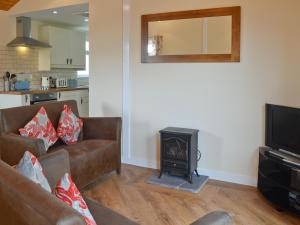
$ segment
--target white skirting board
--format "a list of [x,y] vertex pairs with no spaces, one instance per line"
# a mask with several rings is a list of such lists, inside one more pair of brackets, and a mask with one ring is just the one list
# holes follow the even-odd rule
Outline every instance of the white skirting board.
[[132,158],[128,159],[122,158],[122,163],[123,163],[136,166],[147,168],[156,169],[158,168],[157,162],[152,161],[148,161],[139,159],[134,159]]
[[[251,186],[257,187],[257,178],[247,176],[243,175],[230,173],[219,171],[212,170],[208,169],[199,168],[198,170],[199,174],[209,176],[211,180],[212,179],[222,181],[239,184]],[[133,165],[141,167],[156,169],[158,168],[157,162],[130,158],[132,159],[122,159],[122,163]]]
[[200,168],[198,170],[199,174],[202,174],[210,177],[210,179],[211,179],[228,182],[245,185],[257,187],[257,178],[255,178],[243,175],[230,173],[219,171],[212,170]]

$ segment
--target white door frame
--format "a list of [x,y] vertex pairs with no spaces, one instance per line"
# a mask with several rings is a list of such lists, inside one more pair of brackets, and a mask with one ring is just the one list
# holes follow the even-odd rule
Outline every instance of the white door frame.
[[122,109],[123,121],[122,144],[122,162],[128,162],[131,158],[131,143],[130,145],[131,139],[130,135],[131,131],[130,129],[131,127],[131,119],[130,88],[130,6],[131,0],[123,0],[123,79],[122,86],[123,84],[122,101]]

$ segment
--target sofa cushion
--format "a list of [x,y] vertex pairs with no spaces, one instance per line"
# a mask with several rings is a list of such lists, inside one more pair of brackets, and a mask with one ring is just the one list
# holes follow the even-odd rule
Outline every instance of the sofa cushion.
[[64,105],[64,108],[61,114],[57,129],[57,136],[63,141],[67,144],[76,144],[77,142],[83,126],[83,124],[82,120],[75,115],[72,111],[71,107],[67,106],[69,105]]
[[75,145],[70,145],[60,146],[56,148],[51,148],[50,151],[56,151],[62,149],[64,149],[68,151],[70,159],[70,164],[71,172],[73,180],[79,189],[83,188],[88,184],[93,182],[99,177],[104,174],[113,170],[118,167],[116,159],[118,156],[118,151],[114,150],[119,147],[117,141],[109,140],[99,140],[94,139],[92,140],[86,140],[79,142]]
[[24,128],[20,128],[19,131],[21,135],[22,136],[27,137],[31,137],[41,139],[43,140],[45,147],[46,151],[47,150],[58,140],[55,129],[52,124],[50,120],[44,107],[41,107],[37,114],[35,115],[31,121],[26,124]]
[[67,172],[58,182],[56,187],[54,191],[55,196],[70,206],[82,215],[87,224],[88,225],[96,225],[96,223],[88,208],[88,207],[81,194],[72,180],[69,174]]
[[40,163],[36,157],[32,154],[30,152],[26,151],[24,154],[23,158],[20,161],[16,166],[16,170],[24,176],[31,180],[37,184],[38,184],[43,188],[49,192],[51,192],[51,189],[48,182],[46,177],[45,177],[43,169]]

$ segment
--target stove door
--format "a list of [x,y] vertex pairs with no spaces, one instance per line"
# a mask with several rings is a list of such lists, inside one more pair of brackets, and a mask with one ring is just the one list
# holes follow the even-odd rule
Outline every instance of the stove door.
[[189,156],[189,142],[188,137],[184,136],[177,136],[163,135],[162,146],[162,155],[164,160],[172,160],[179,161],[188,162]]

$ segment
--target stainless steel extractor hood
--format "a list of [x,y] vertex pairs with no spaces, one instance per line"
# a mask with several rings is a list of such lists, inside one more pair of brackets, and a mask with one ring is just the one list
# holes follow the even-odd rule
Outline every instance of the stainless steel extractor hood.
[[17,17],[16,20],[16,31],[17,37],[9,43],[6,45],[9,47],[23,47],[42,48],[50,48],[52,47],[48,44],[31,38],[31,18],[27,17]]

